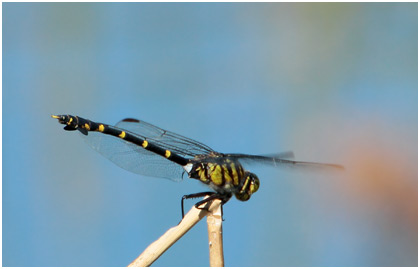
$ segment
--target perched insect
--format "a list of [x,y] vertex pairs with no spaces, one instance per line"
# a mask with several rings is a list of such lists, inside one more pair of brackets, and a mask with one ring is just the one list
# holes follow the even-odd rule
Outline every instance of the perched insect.
[[253,173],[244,169],[241,162],[251,162],[279,166],[290,166],[298,168],[323,168],[342,169],[341,165],[294,161],[287,159],[294,155],[290,152],[283,153],[271,156],[265,156],[241,154],[225,154],[217,152],[205,145],[192,139],[165,130],[148,123],[136,119],[128,118],[121,121],[114,126],[95,122],[77,116],[65,115],[52,115],[52,117],[58,119],[59,123],[66,125],[64,129],[68,131],[79,130],[86,138],[87,143],[94,149],[119,166],[134,173],[149,176],[166,178],[176,181],[181,181],[185,173],[190,178],[196,179],[210,187],[215,192],[203,192],[183,196],[181,200],[182,218],[184,215],[183,200],[192,198],[209,196],[194,205],[198,207],[214,199],[220,199],[224,205],[234,194],[239,201],[247,201],[259,188],[260,182],[257,176]]

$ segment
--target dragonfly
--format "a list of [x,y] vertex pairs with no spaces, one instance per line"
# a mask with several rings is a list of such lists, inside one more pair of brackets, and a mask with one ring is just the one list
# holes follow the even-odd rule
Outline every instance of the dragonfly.
[[207,197],[195,204],[196,208],[216,199],[220,199],[222,205],[229,201],[233,195],[240,201],[248,201],[253,194],[259,190],[260,181],[257,175],[245,169],[242,164],[261,164],[279,167],[290,167],[298,169],[317,168],[339,170],[343,170],[342,165],[322,163],[293,161],[293,152],[286,152],[270,155],[255,155],[217,152],[205,144],[175,133],[163,129],[149,123],[132,118],[127,118],[120,121],[114,126],[89,120],[78,116],[66,115],[51,115],[60,123],[65,125],[64,130],[69,131],[78,131],[84,136],[87,143],[95,150],[120,167],[131,172],[142,175],[169,179],[173,181],[181,181],[185,176],[195,179],[208,186],[212,191],[184,195],[181,200],[182,219],[184,215],[184,199]]

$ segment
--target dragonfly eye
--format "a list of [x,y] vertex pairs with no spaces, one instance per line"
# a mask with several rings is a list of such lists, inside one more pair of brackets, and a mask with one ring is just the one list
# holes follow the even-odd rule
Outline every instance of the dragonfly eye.
[[250,173],[249,177],[250,179],[250,183],[249,188],[250,194],[257,192],[259,188],[260,183],[259,179],[254,173]]
[[250,199],[250,194],[248,192],[244,192],[242,193],[236,193],[235,195],[238,200],[242,201],[246,201]]
[[245,177],[245,182],[242,188],[239,192],[235,194],[236,198],[241,201],[245,201],[249,200],[252,194],[256,192],[259,188],[260,183],[258,177],[253,173],[247,172],[246,179]]

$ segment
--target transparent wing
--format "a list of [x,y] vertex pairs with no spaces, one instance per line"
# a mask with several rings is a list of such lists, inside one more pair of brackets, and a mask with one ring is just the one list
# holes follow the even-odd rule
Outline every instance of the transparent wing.
[[156,145],[165,149],[167,149],[183,157],[189,158],[193,158],[197,155],[208,154],[214,150],[204,144],[194,140],[169,131],[167,131],[158,127],[143,121],[140,121],[136,119],[124,119],[116,124],[116,127],[130,131],[141,138],[146,139]]
[[[116,137],[95,132],[89,132],[88,135],[83,135],[86,141],[91,147],[122,168],[134,173],[148,176],[168,178],[174,181],[178,181],[182,180],[185,170],[179,165],[159,155],[149,151],[137,145]],[[134,119],[124,119],[115,125],[114,128],[120,129],[149,142],[156,146],[161,147],[186,158],[194,158],[194,156],[202,154],[208,154],[214,150],[195,140],[170,132],[148,123]]]
[[242,163],[250,165],[257,164],[261,164],[273,166],[281,168],[287,168],[313,170],[330,170],[328,169],[337,170],[343,170],[344,168],[343,166],[334,164],[317,163],[311,162],[303,162],[299,161],[287,160],[294,157],[292,152],[284,152],[284,153],[262,156],[258,155],[236,154],[223,154],[231,158],[236,159]]
[[181,181],[184,173],[185,172],[182,166],[172,162],[161,156],[150,152],[136,145],[116,137],[94,132],[89,132],[88,135],[82,135],[90,146],[114,163],[122,168],[134,173],[154,177],[161,177],[173,180],[174,181]]

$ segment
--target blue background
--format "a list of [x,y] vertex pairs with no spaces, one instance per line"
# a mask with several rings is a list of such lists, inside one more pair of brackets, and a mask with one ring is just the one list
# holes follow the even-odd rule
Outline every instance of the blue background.
[[[304,172],[266,167],[251,167],[261,180],[261,188],[246,204],[233,199],[224,206],[224,245],[226,266],[417,266],[417,104],[417,3],[341,3],[313,4],[267,3],[3,3],[3,266],[125,266],[169,228],[177,224],[180,218],[181,195],[208,190],[198,182],[188,179],[180,183],[132,174],[116,166],[87,146],[77,133],[63,131],[51,114],[74,114],[111,125],[126,117],[135,117],[200,141],[219,151],[258,154],[293,150],[297,160],[338,163],[347,167],[344,173]],[[207,226],[203,220],[155,262],[155,266],[208,266]]]

